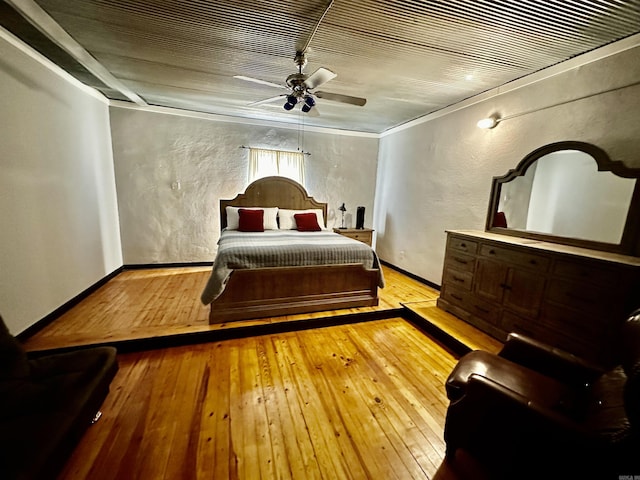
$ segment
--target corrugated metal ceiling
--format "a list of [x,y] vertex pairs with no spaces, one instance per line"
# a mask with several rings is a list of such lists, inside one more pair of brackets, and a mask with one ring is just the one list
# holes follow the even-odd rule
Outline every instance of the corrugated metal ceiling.
[[[640,32],[640,1],[590,0],[519,0],[415,1],[334,0],[311,41],[305,74],[324,66],[338,75],[319,90],[368,99],[364,108],[318,98],[318,117],[305,116],[305,124],[378,133],[505,83],[615,41]],[[281,85],[297,68],[293,61],[296,51],[305,45],[329,3],[325,0],[168,1],[122,0],[37,0],[37,4],[122,83],[150,104],[213,113],[298,123],[300,117],[299,108],[287,113],[283,108],[284,99],[255,106],[247,104],[286,93],[286,89],[240,80],[236,76],[250,77]],[[101,88],[108,97],[123,98],[108,88]],[[20,9],[21,0],[9,1]]]

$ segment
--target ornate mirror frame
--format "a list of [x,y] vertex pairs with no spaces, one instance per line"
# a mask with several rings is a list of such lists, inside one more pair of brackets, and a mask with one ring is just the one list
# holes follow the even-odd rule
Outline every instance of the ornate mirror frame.
[[515,169],[510,170],[504,175],[493,178],[485,230],[495,233],[544,241],[636,256],[640,256],[640,181],[636,181],[631,198],[620,242],[616,244],[557,235],[494,225],[502,223],[496,217],[500,202],[502,185],[524,175],[529,167],[533,165],[537,160],[546,155],[564,150],[574,150],[581,151],[591,156],[597,164],[597,171],[602,172],[608,171],[620,177],[640,179],[640,168],[629,168],[619,161],[614,161],[600,148],[592,144],[576,141],[562,141],[541,147],[530,153],[521,160]]

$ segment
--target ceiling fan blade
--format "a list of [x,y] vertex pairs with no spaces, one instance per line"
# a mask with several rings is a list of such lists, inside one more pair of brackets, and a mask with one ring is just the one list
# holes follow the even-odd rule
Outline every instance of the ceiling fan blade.
[[272,102],[287,96],[286,94],[282,94],[277,96],[276,96],[254,102],[247,104],[247,106],[254,106]]
[[313,94],[319,98],[344,103],[359,106],[364,106],[367,100],[364,98],[356,97],[345,95],[326,92],[318,91]]
[[288,87],[283,85],[281,85],[266,81],[249,77],[236,75],[234,78],[242,80],[260,84],[274,87],[282,89],[288,89]]
[[327,69],[320,67],[305,80],[304,83],[308,89],[312,89],[316,88],[325,83],[331,80],[338,75]]

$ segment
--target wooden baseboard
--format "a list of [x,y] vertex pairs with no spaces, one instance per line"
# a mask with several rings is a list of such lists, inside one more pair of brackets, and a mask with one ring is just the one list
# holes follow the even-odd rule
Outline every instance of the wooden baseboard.
[[380,263],[401,273],[406,276],[411,278],[436,290],[439,291],[441,290],[441,286],[437,284],[409,272],[398,267],[384,260],[380,259]]
[[170,268],[193,267],[199,267],[210,266],[214,265],[212,261],[204,261],[202,262],[186,262],[164,263],[142,264],[128,264],[123,267],[126,270],[153,269],[156,268]]

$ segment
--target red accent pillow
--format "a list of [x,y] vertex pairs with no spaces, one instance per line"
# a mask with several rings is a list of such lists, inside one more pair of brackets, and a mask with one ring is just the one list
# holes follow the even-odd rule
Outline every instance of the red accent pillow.
[[317,215],[314,213],[301,213],[299,214],[294,214],[294,218],[296,222],[298,232],[299,231],[322,231],[318,224]]
[[498,227],[507,228],[507,223],[506,216],[504,212],[499,211],[495,213],[494,217],[493,224],[494,227]]
[[239,217],[239,226],[238,230],[246,232],[264,232],[264,210],[260,209],[238,209]]

